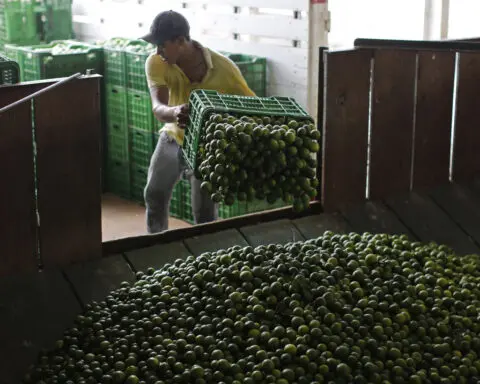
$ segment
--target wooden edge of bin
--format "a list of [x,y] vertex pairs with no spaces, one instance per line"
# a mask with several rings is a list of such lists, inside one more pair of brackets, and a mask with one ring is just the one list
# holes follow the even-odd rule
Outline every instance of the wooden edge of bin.
[[103,256],[126,252],[159,244],[163,244],[178,241],[182,241],[188,238],[221,231],[229,229],[237,229],[246,226],[282,219],[295,219],[311,215],[318,214],[322,212],[321,204],[318,200],[311,203],[309,208],[302,212],[296,213],[289,207],[266,211],[218,221],[211,223],[197,225],[190,227],[171,230],[159,234],[131,237],[103,242]]

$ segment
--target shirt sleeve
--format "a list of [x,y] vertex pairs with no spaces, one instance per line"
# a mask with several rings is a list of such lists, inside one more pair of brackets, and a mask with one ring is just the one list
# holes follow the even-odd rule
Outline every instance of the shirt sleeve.
[[153,54],[147,58],[145,65],[145,70],[147,81],[149,88],[153,87],[157,87],[166,86],[166,82],[165,77],[166,66],[162,59],[159,55]]

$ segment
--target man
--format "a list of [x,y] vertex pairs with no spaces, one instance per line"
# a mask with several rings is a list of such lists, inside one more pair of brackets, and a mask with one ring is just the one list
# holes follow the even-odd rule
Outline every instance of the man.
[[[238,68],[231,60],[203,46],[190,38],[190,29],[188,21],[179,13],[172,11],[165,11],[156,16],[150,29],[150,33],[142,38],[146,41],[157,46],[157,52],[149,56],[145,65],[146,75],[151,94],[154,117],[165,124],[150,163],[145,193],[147,229],[149,233],[158,233],[168,229],[169,204],[173,189],[185,168],[181,150],[184,137],[184,130],[188,121],[188,102],[191,91],[195,89],[215,90],[221,93],[248,96],[254,96]],[[203,223],[213,221],[217,218],[216,206],[211,200],[209,195],[200,189],[201,182],[192,175],[191,179],[192,207],[195,223]]]

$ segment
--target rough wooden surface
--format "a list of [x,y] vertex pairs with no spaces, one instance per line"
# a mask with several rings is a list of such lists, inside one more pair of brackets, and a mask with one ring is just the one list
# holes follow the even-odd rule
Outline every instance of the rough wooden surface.
[[[365,200],[367,165],[368,126],[369,118],[369,102],[371,55],[371,50],[330,52],[326,55],[328,79],[326,87],[325,121],[324,134],[324,150],[323,157],[329,161],[323,161],[322,194],[322,202],[326,211],[333,212],[342,204],[352,202],[360,203]],[[355,71],[350,70],[355,67]]]
[[[101,126],[99,94],[100,81],[98,77],[73,81],[35,99],[35,129],[37,144],[38,206],[40,214],[40,246],[42,262],[47,267],[68,265],[69,263],[98,258],[102,256],[101,239],[101,159],[100,148]],[[71,95],[83,95],[73,100]]]
[[405,234],[412,238],[413,236],[408,228],[404,226],[393,212],[381,202],[367,202],[367,203],[350,207],[342,210],[342,212],[352,227],[354,231],[359,232],[383,233],[392,234]]
[[452,111],[455,65],[455,52],[434,52],[419,52],[418,57],[419,63],[417,89],[416,119],[414,145],[413,189],[424,188],[430,188],[449,183],[450,150],[452,118]]
[[67,282],[60,271],[53,270],[48,272],[11,276],[0,279],[0,357],[0,372],[0,384],[7,384],[20,383],[29,365],[34,362],[40,350],[44,348],[52,348],[56,340],[61,338],[64,330],[72,325],[75,318],[80,312],[81,308]]
[[324,231],[331,231],[341,233],[351,232],[351,228],[342,216],[342,215],[337,212],[335,213],[314,215],[292,221],[293,223],[304,237],[308,239],[316,238],[323,235]]
[[370,199],[381,199],[392,194],[407,193],[410,189],[414,109],[414,102],[416,71],[416,51],[387,49],[385,50],[376,50],[374,56],[373,89],[371,118],[370,179]]
[[[5,276],[10,274],[38,270],[39,262],[37,248],[37,221],[35,209],[34,173],[33,150],[31,123],[31,104],[27,102],[16,107],[12,110],[0,115],[0,215],[0,243],[2,247],[2,259],[0,265],[0,276]],[[26,88],[7,88],[0,90],[0,108],[28,95],[30,91]]]
[[111,257],[78,264],[65,268],[65,272],[69,280],[73,285],[79,297],[83,304],[87,304],[93,301],[103,301],[109,292],[118,288],[123,281],[134,282],[134,275],[125,260],[121,255],[111,256]]
[[174,243],[163,244],[127,252],[125,254],[135,270],[136,271],[145,271],[149,268],[159,269],[167,263],[172,263],[178,259],[186,259],[190,254],[190,253],[182,242],[172,242]]
[[283,244],[294,241],[301,241],[305,239],[291,221],[287,220],[279,220],[273,222],[244,227],[240,229],[243,234],[251,246],[258,246],[264,244],[268,244],[272,243]]
[[479,250],[472,240],[453,222],[445,212],[427,196],[422,194],[413,193],[407,196],[396,198],[388,199],[388,204],[396,213],[401,219],[421,241],[428,242],[433,241],[450,246],[457,252],[461,254],[478,253]]
[[235,229],[231,229],[219,232],[191,238],[184,241],[189,250],[191,250],[194,255],[197,256],[205,252],[211,252],[232,247],[236,245],[244,246],[248,246],[248,243],[239,231]]

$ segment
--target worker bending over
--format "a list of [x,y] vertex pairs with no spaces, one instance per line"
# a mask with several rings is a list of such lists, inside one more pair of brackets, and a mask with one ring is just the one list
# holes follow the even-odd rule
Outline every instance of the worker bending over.
[[[148,57],[145,67],[147,80],[151,95],[154,117],[166,125],[162,128],[156,148],[150,162],[146,187],[144,191],[147,227],[148,233],[156,233],[168,230],[169,205],[173,189],[186,168],[181,149],[184,138],[184,130],[187,124],[189,115],[188,104],[191,91],[197,89],[215,90],[221,93],[246,96],[254,96],[237,66],[228,58],[203,46],[190,38],[190,29],[188,21],[179,13],[172,11],[166,11],[157,15],[152,24],[149,34],[143,37],[144,40],[157,46],[157,51]],[[209,194],[200,189],[201,182],[191,174],[191,201],[195,224],[217,220],[217,208]]]

